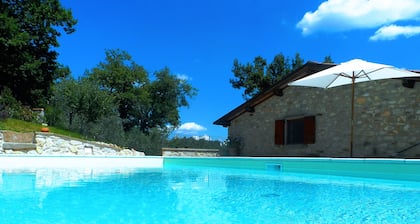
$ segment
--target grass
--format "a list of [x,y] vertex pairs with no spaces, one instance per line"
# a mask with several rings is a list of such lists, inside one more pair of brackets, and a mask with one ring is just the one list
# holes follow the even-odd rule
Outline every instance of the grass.
[[[7,130],[19,132],[38,132],[42,129],[42,125],[38,123],[33,123],[15,119],[10,118],[5,120],[0,120],[0,130]],[[48,126],[49,130],[49,132],[67,136],[81,139],[85,139],[80,134],[66,130],[50,126]]]

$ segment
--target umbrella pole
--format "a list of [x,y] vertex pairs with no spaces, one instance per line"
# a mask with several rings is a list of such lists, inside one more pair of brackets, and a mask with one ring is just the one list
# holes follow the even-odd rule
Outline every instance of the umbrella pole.
[[354,73],[353,71],[352,78],[352,92],[351,116],[351,121],[350,138],[350,147],[349,151],[350,157],[353,157],[353,149],[354,129],[354,113],[355,89],[355,80],[356,78]]

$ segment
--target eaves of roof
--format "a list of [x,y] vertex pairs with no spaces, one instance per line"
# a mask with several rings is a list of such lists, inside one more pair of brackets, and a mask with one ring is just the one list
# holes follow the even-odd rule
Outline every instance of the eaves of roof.
[[260,104],[274,95],[281,97],[283,89],[288,88],[288,83],[307,76],[320,71],[331,67],[337,64],[325,63],[310,62],[306,63],[302,66],[294,71],[278,82],[271,87],[247,101],[237,107],[212,123],[216,125],[221,125],[225,127],[230,126],[230,122],[244,113],[249,112],[253,112],[256,105]]

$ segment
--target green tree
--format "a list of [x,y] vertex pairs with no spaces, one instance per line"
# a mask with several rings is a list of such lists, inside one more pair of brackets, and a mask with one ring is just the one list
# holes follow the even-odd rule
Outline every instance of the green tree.
[[147,155],[158,155],[156,156],[162,155],[161,150],[164,143],[168,137],[169,133],[165,130],[158,128],[151,128],[147,134],[141,131],[140,129],[136,128],[124,133],[125,135],[125,141],[124,146],[130,147],[143,152]]
[[268,88],[283,78],[295,69],[296,69],[303,65],[304,61],[297,52],[295,56],[290,63],[290,59],[281,54],[276,55],[271,63],[267,64],[266,60],[260,56],[255,57],[253,63],[242,64],[235,58],[232,71],[234,74],[235,78],[229,80],[233,88],[240,89],[244,89],[244,93],[242,95],[244,98],[246,100],[260,93]]
[[170,73],[169,68],[165,68],[154,73],[155,81],[151,82],[149,88],[149,102],[148,107],[144,107],[144,105],[139,105],[147,109],[140,114],[139,115],[139,127],[141,131],[147,133],[150,128],[156,127],[165,128],[167,124],[174,126],[178,126],[180,122],[180,118],[178,108],[189,106],[188,99],[196,95],[196,89],[191,86],[186,80],[181,79]]
[[325,56],[324,59],[323,63],[334,63],[331,56],[329,55],[327,56]]
[[147,134],[153,128],[159,127],[165,129],[167,125],[171,125],[175,126],[179,125],[179,113],[178,109],[183,106],[188,106],[188,98],[196,95],[196,89],[184,80],[178,78],[170,72],[168,68],[163,69],[154,74],[154,80],[150,81],[148,74],[144,68],[133,61],[131,57],[126,51],[118,50],[107,50],[105,61],[100,63],[98,66],[87,73],[88,77],[99,84],[101,88],[107,91],[114,96],[118,109],[119,115],[122,120],[124,131],[127,132],[135,128],[139,128],[142,132]]
[[137,122],[136,110],[140,110],[144,108],[133,108],[139,105],[149,105],[149,98],[147,88],[150,82],[146,70],[141,66],[134,62],[129,54],[125,51],[120,50],[116,50],[109,50],[105,51],[106,57],[104,62],[100,62],[98,66],[87,73],[88,77],[99,84],[101,88],[107,91],[115,97],[116,103],[118,106],[118,111],[123,123],[124,130],[127,131],[134,127]]
[[101,89],[97,84],[86,78],[82,78],[77,81],[71,78],[61,80],[54,86],[53,91],[54,95],[51,99],[51,104],[54,106],[53,111],[47,113],[55,113],[54,119],[49,119],[49,123],[56,125],[63,126],[69,129],[82,132],[86,124],[98,122],[96,121],[111,114],[115,108],[114,100],[111,94]]
[[22,103],[14,98],[12,93],[10,89],[6,87],[2,90],[0,90],[0,105],[2,109],[1,114],[2,114],[4,118],[13,118],[27,121],[31,121],[31,122],[35,120],[35,117],[31,109],[27,106],[22,105]]
[[63,33],[69,34],[73,32],[76,21],[72,16],[71,11],[63,8],[58,0],[36,0],[32,1],[2,0],[0,7],[0,86],[1,90],[7,87],[12,91],[14,97],[25,105],[35,106],[39,106],[44,104],[50,93],[50,88],[54,80],[60,77],[64,77],[69,74],[69,69],[64,67],[57,62],[57,53],[55,50],[59,45],[57,38]]
[[294,58],[292,60],[291,69],[292,70],[288,72],[290,72],[295,70],[302,66],[304,64],[304,60],[301,58],[299,53],[296,53]]
[[267,64],[265,59],[259,56],[254,59],[253,64],[249,63],[244,65],[239,63],[239,61],[235,58],[232,71],[236,79],[230,79],[230,83],[231,83],[233,87],[238,89],[245,88],[243,95],[244,99],[251,97],[255,95],[262,90],[266,88],[268,84],[264,78],[265,68]]

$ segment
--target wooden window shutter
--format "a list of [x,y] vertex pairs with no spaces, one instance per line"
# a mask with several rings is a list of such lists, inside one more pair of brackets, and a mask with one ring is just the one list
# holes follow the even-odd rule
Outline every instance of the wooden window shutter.
[[315,129],[316,131],[315,122],[315,116],[310,116],[308,117],[304,117],[304,144],[314,144],[315,142]]
[[275,133],[274,131],[275,139],[275,144],[278,145],[284,145],[284,124],[285,124],[284,120],[276,120],[275,123]]

